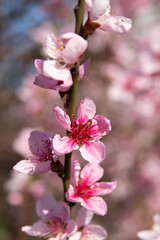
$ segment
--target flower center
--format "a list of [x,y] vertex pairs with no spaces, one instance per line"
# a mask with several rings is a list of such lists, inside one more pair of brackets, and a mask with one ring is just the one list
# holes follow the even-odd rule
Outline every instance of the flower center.
[[52,44],[51,43],[51,48],[54,54],[54,59],[60,62],[64,61],[62,59],[62,53],[65,47],[63,43],[63,42],[56,38]]
[[53,156],[51,146],[51,140],[48,139],[44,140],[42,138],[41,142],[42,140],[42,144],[37,143],[39,142],[33,144],[33,146],[30,146],[30,149],[32,153],[34,156],[35,160],[37,159],[42,162],[50,160],[51,161],[53,160]]
[[68,135],[69,138],[75,140],[76,143],[80,146],[81,146],[87,142],[91,140],[92,140],[92,130],[93,124],[91,127],[92,121],[93,120],[88,120],[87,123],[84,124],[82,121],[78,121],[80,122],[78,123],[77,124],[75,120],[72,120],[72,126],[69,134]]
[[65,233],[66,225],[67,225],[65,221],[64,223],[60,218],[54,218],[54,219],[48,222],[47,223],[47,227],[49,231],[49,235],[48,233],[47,237],[54,237],[58,234],[59,235],[63,235],[64,231]]
[[78,184],[75,188],[75,194],[76,196],[81,198],[86,199],[90,198],[92,195],[93,188],[92,190],[90,185],[89,187],[81,178],[80,178],[78,182]]

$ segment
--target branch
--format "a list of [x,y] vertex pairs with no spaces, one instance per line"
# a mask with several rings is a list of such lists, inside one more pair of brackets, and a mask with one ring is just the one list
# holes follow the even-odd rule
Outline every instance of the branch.
[[[66,110],[72,122],[75,113],[76,99],[77,91],[77,87],[79,76],[79,62],[77,62],[73,68],[71,70],[72,77],[73,83],[72,87],[70,89],[67,93],[69,97],[67,99]],[[82,36],[82,28],[83,24],[84,8],[85,0],[79,0],[77,5],[74,9],[75,16],[76,20],[75,33],[81,36]],[[63,184],[64,186],[64,195],[68,188],[69,187],[70,179],[70,174],[71,160],[72,152],[70,153],[65,155],[64,172]],[[72,204],[73,203],[69,203],[70,207]],[[68,202],[67,201],[64,196],[64,198],[66,202]]]

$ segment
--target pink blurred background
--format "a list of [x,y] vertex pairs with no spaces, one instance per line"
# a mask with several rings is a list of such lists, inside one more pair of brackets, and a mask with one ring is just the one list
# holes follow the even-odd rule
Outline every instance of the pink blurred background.
[[[87,96],[93,99],[97,106],[97,113],[102,114],[111,120],[112,130],[103,140],[107,149],[107,156],[102,165],[105,170],[104,181],[118,181],[117,189],[105,199],[108,205],[108,214],[104,217],[94,217],[93,222],[101,225],[107,229],[110,240],[135,240],[137,231],[150,228],[152,224],[152,216],[156,213],[160,213],[160,193],[159,189],[160,181],[160,46],[160,0],[153,0],[111,0],[112,12],[114,14],[132,18],[133,22],[133,27],[131,31],[124,35],[111,34],[98,30],[88,38],[89,44],[86,58],[91,56],[91,65],[88,73],[79,85],[77,100],[77,106],[80,100]],[[63,107],[59,95],[56,91],[40,89],[32,84],[37,73],[34,66],[34,58],[44,58],[42,46],[48,32],[54,32],[56,36],[68,31],[74,31],[74,22],[73,7],[78,2],[69,0],[17,0],[13,1],[2,0],[0,8],[1,17],[0,62],[0,123],[1,133],[0,154],[1,167],[0,182],[1,189],[0,210],[0,239],[7,240],[19,240],[36,239],[25,235],[20,230],[21,226],[32,224],[37,218],[35,212],[35,203],[37,198],[46,193],[53,194],[57,200],[62,198],[62,184],[54,172],[34,177],[13,173],[11,167],[24,157],[28,150],[27,142],[30,132],[34,129],[60,133],[64,133],[55,120],[51,109],[55,103]],[[76,151],[72,158],[79,158],[83,162]]]

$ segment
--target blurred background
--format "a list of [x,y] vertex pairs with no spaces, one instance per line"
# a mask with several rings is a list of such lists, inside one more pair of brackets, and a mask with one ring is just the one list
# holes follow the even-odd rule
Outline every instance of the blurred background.
[[[87,55],[91,57],[91,64],[88,74],[80,81],[77,99],[77,106],[84,97],[88,96],[95,101],[97,108],[97,113],[102,114],[111,120],[112,130],[103,140],[107,149],[107,156],[102,164],[105,169],[104,181],[117,181],[118,185],[116,190],[108,196],[104,197],[108,205],[108,214],[104,217],[94,217],[93,222],[107,228],[109,240],[137,240],[136,232],[145,229],[150,229],[152,225],[152,216],[156,213],[160,213],[160,79],[160,0],[111,0],[112,14],[128,17],[133,19],[133,29],[125,35],[117,35],[98,30],[88,38],[89,44]],[[37,73],[34,66],[34,58],[44,58],[42,46],[48,32],[54,32],[57,36],[68,31],[74,31],[74,22],[73,7],[77,4],[77,0],[0,0],[0,28],[1,32],[0,43],[0,126],[1,133],[0,152],[1,169],[0,178],[1,193],[0,204],[0,239],[7,240],[22,240],[37,239],[28,236],[21,232],[20,227],[26,225],[32,225],[38,218],[35,213],[35,202],[40,196],[47,193],[52,194],[57,200],[62,199],[62,183],[55,173],[44,174],[32,177],[12,172],[12,167],[19,161],[24,158],[28,151],[28,138],[31,131],[35,129],[64,134],[63,129],[57,124],[52,112],[52,108],[55,103],[63,107],[59,95],[56,91],[42,89],[32,84]],[[83,162],[76,151],[72,158],[78,158]]]

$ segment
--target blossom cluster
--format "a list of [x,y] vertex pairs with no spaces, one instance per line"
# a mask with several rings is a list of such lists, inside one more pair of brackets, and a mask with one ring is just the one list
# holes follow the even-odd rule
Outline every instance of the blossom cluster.
[[[111,193],[116,187],[116,181],[110,182],[96,182],[103,176],[104,171],[100,164],[106,158],[106,150],[105,145],[99,140],[111,131],[111,121],[102,115],[96,115],[96,106],[91,98],[85,97],[80,103],[77,113],[77,119],[75,119],[75,114],[71,117],[66,106],[64,110],[55,104],[53,107],[53,113],[57,121],[66,131],[66,135],[62,137],[58,134],[54,132],[50,133],[36,130],[31,132],[28,140],[29,146],[29,150],[26,159],[20,161],[12,168],[17,172],[30,175],[46,173],[51,170],[57,173],[60,178],[65,182],[65,167],[62,163],[60,157],[71,153],[76,150],[79,150],[83,159],[89,162],[81,169],[81,165],[79,160],[72,161],[70,169],[70,181],[67,189],[65,193],[65,201],[56,201],[51,195],[45,195],[39,198],[36,204],[36,209],[37,215],[42,219],[31,226],[23,226],[21,230],[31,236],[43,237],[52,240],[74,240],[93,239],[102,240],[107,238],[107,231],[102,227],[97,225],[89,224],[92,218],[94,213],[103,216],[107,213],[107,206],[104,200],[100,196]],[[44,52],[49,58],[45,60],[39,59],[35,59],[35,66],[39,74],[35,79],[34,84],[42,88],[59,91],[60,94],[69,94],[75,80],[72,73],[75,69],[78,73],[78,82],[82,79],[87,72],[89,67],[90,59],[82,64],[81,63],[88,44],[85,38],[99,28],[105,31],[120,33],[124,33],[130,30],[131,26],[131,20],[127,18],[119,16],[113,16],[110,11],[110,5],[109,0],[103,0],[100,4],[98,0],[86,0],[85,5],[88,16],[87,20],[83,27],[82,36],[78,34],[70,32],[63,34],[58,38],[52,33],[48,33],[44,46]],[[71,212],[71,203],[79,203],[82,207],[78,213],[75,221],[70,218]]]

